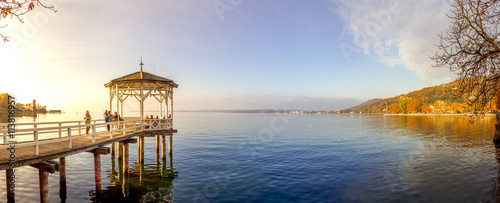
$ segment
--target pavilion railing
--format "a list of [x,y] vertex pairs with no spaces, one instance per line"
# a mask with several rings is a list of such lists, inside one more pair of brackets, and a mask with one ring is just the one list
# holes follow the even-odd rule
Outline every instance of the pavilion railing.
[[[120,136],[125,135],[128,133],[134,133],[142,131],[159,130],[166,129],[164,130],[172,129],[173,123],[172,119],[142,119],[111,122],[104,122],[104,118],[99,120],[92,120],[91,124],[86,124],[82,121],[41,122],[25,123],[15,123],[15,130],[13,134],[13,139],[11,139],[8,127],[8,123],[0,123],[0,150],[9,148],[10,145],[23,146],[35,146],[35,155],[39,155],[39,149],[41,144],[55,142],[59,142],[62,140],[66,140],[69,148],[73,148],[73,141],[76,139],[86,138],[91,137],[88,142],[96,143],[96,139],[107,138],[113,139],[113,136]],[[88,136],[85,131],[87,127],[90,127]],[[107,125],[110,125],[110,131],[107,131]]]

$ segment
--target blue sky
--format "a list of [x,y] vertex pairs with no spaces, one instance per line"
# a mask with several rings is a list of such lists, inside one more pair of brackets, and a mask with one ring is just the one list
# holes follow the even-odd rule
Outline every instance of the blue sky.
[[[92,109],[105,109],[109,105],[108,92],[102,85],[110,80],[139,70],[140,56],[145,64],[145,71],[172,79],[180,85],[174,94],[175,108],[190,110],[219,109],[260,109],[264,108],[318,110],[334,110],[350,107],[369,99],[390,97],[450,81],[455,76],[447,70],[433,68],[428,57],[436,51],[437,35],[446,29],[448,21],[444,15],[448,8],[445,2],[434,0],[422,2],[405,2],[382,0],[357,0],[349,1],[329,0],[299,1],[273,0],[240,0],[128,1],[115,2],[62,0],[46,2],[59,10],[54,14],[41,8],[25,16],[25,23],[21,24],[13,20],[1,20],[0,25],[9,24],[6,28],[0,29],[2,33],[13,36],[11,42],[0,44],[1,68],[3,73],[7,73],[8,79],[0,81],[0,91],[17,95],[19,102],[28,102],[35,98],[50,108],[67,110]],[[136,104],[130,103],[127,107],[134,108]],[[151,105],[150,109],[155,110],[158,105]]]

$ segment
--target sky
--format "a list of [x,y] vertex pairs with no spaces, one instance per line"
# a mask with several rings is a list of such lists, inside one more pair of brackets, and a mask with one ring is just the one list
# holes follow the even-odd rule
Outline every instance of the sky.
[[[0,82],[0,92],[7,92],[17,97],[17,102],[27,103],[34,99],[51,109],[61,109],[65,111],[92,110],[103,110],[109,107],[109,91],[103,85],[113,79],[138,71],[141,56],[144,64],[144,71],[174,80],[179,86],[174,92],[174,110],[278,109],[319,110],[338,110],[354,106],[369,99],[393,97],[426,87],[446,83],[457,77],[447,69],[432,67],[433,62],[429,57],[437,51],[438,35],[448,27],[448,20],[445,15],[450,8],[443,0],[411,1],[383,0],[354,0],[350,1],[334,0],[220,0],[108,1],[49,0],[44,3],[55,6],[56,13],[36,6],[34,11],[24,16],[24,24],[12,19],[0,19],[0,26],[9,25],[0,30],[2,34],[12,36],[9,43],[0,43],[0,68],[3,76]],[[125,104],[126,111],[136,109],[139,105],[131,101]],[[155,110],[159,107],[150,101],[145,109]]]

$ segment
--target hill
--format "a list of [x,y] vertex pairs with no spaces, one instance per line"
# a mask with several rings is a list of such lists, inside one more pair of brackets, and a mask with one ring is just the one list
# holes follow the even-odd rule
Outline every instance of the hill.
[[[458,87],[458,81],[454,81],[449,83],[431,87],[424,88],[419,90],[389,98],[383,99],[377,99],[369,100],[366,102],[357,106],[340,111],[343,113],[445,113],[450,112],[459,113],[473,110],[469,106],[465,104],[463,99],[455,97],[452,92]],[[499,109],[491,102],[491,104],[484,109],[473,109],[476,110],[496,111]]]
[[359,108],[365,106],[373,104],[382,100],[381,98],[377,98],[369,100],[368,100],[360,104],[350,108],[346,109],[347,110],[351,110]]

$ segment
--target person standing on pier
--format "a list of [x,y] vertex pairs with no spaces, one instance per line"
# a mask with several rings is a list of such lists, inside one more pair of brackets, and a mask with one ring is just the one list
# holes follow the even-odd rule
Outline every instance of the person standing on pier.
[[[112,114],[113,122],[117,122],[118,120],[118,115],[116,111],[115,112],[113,116]],[[119,129],[118,128],[118,124],[116,123],[114,124],[113,125],[115,130]]]
[[[108,113],[108,110],[105,110],[105,112],[103,116],[104,116],[104,119],[106,123],[110,122],[111,121],[109,117],[110,115],[110,113]],[[107,131],[110,131],[110,124],[107,124]]]
[[[91,123],[91,117],[88,110],[87,109],[84,119],[85,124],[87,124],[87,125]],[[86,129],[86,133],[88,136],[89,129],[90,131],[90,126],[87,126]]]

